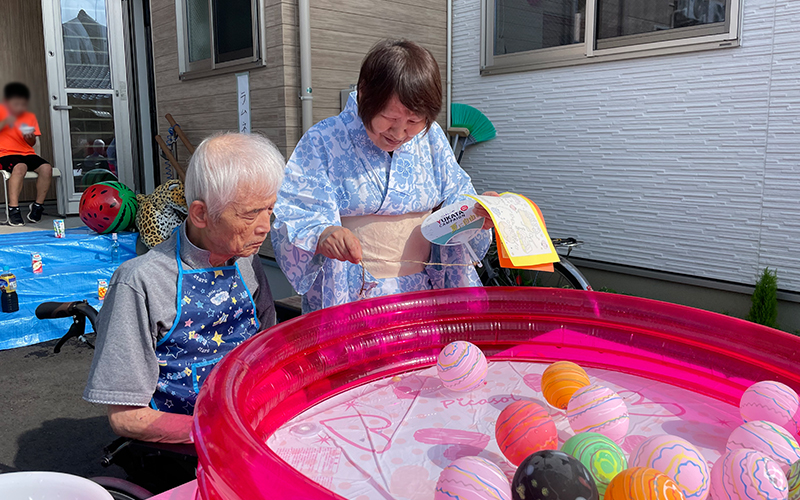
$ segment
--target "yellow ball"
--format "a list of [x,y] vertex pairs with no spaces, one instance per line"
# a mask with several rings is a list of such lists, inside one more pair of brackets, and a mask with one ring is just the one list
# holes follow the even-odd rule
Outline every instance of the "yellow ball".
[[541,381],[541,386],[543,394],[548,403],[557,408],[562,409],[566,409],[571,398],[576,391],[590,384],[589,377],[581,367],[574,363],[567,361],[559,361],[552,364],[544,371]]

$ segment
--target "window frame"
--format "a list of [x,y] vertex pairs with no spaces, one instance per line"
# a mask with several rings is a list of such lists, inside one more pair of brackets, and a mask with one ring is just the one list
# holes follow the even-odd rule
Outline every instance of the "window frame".
[[481,0],[480,61],[481,76],[587,64],[611,60],[619,60],[733,47],[739,46],[742,21],[741,11],[744,0],[726,0],[726,22],[696,26],[597,40],[596,35],[598,0],[586,0],[585,42],[575,44],[500,55],[494,55],[495,0]]
[[175,0],[177,25],[179,72],[179,78],[183,80],[203,77],[216,74],[234,72],[263,66],[265,49],[263,45],[264,41],[260,28],[264,23],[263,15],[264,9],[261,0],[249,0],[251,5],[251,30],[253,41],[253,55],[224,62],[216,62],[217,52],[215,33],[216,27],[213,5],[214,0],[207,0],[209,15],[209,31],[210,57],[199,61],[190,61],[189,56],[188,17],[187,0]]

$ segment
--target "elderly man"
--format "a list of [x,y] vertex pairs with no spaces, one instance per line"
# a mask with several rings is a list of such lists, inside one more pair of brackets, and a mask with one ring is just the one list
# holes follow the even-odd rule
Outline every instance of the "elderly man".
[[223,134],[204,140],[191,158],[185,181],[188,218],[170,238],[144,255],[123,263],[112,277],[104,305],[99,315],[97,347],[84,396],[88,402],[107,404],[111,428],[119,435],[146,441],[177,443],[191,442],[190,429],[194,407],[199,390],[216,364],[230,351],[257,332],[275,324],[274,304],[262,265],[256,254],[267,236],[276,195],[283,178],[284,159],[272,143],[259,135]]

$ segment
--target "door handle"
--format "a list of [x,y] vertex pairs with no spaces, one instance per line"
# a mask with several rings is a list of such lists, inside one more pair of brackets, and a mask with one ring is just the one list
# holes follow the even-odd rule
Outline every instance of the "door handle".
[[54,105],[51,107],[55,110],[71,110],[74,108],[70,105]]

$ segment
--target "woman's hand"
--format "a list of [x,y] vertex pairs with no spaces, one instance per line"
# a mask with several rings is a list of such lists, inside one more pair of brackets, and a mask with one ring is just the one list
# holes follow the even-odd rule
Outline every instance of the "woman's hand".
[[330,226],[324,230],[319,240],[317,247],[317,253],[334,260],[347,261],[356,264],[360,263],[362,256],[362,248],[359,240],[349,229],[339,226]]
[[[485,218],[484,223],[482,229],[486,230],[488,229],[492,229],[494,226],[493,222],[489,214],[483,206],[476,202],[475,211],[476,215],[480,216]],[[492,191],[489,191],[482,193],[482,196],[488,196],[497,197],[501,196],[496,192]]]

